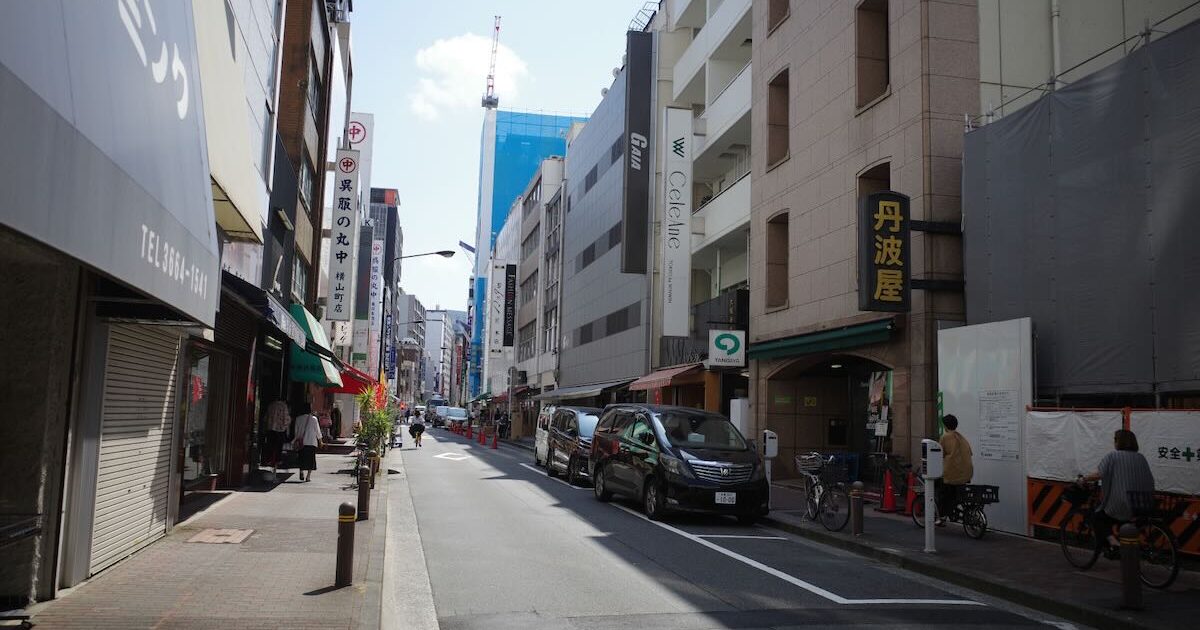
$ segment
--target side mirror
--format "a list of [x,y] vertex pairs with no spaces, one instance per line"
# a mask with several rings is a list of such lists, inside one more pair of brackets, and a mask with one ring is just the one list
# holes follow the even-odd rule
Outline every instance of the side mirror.
[[647,446],[655,445],[656,439],[654,434],[648,432],[640,435],[639,438],[642,443]]

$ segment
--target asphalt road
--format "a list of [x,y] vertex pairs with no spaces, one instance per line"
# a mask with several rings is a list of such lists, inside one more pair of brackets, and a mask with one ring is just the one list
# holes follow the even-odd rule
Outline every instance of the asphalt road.
[[658,524],[643,518],[633,501],[597,502],[589,489],[546,477],[527,451],[505,446],[495,451],[441,430],[430,430],[420,450],[406,440],[402,455],[416,517],[415,532],[399,533],[404,536],[418,535],[428,570],[431,589],[438,623],[443,630],[628,629],[657,628],[669,629],[835,627],[882,625],[893,627],[967,626],[982,627],[1072,627],[1062,622],[761,526],[744,527],[727,517],[679,516]]

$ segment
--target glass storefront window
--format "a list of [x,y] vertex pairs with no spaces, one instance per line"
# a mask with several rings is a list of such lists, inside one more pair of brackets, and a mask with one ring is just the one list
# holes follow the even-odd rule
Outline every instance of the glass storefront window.
[[181,395],[186,397],[184,418],[182,478],[184,488],[190,490],[208,489],[214,480],[226,473],[227,445],[231,404],[230,397],[231,357],[212,351],[204,346],[194,344],[190,347],[187,379]]

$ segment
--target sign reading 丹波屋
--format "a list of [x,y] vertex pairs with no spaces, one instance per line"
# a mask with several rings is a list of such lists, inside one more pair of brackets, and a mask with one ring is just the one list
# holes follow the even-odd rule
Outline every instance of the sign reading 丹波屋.
[[353,315],[356,258],[355,245],[358,228],[358,196],[359,152],[355,150],[338,150],[336,158],[333,182],[334,186],[331,221],[327,319],[333,321],[350,321]]
[[859,311],[907,312],[910,307],[910,254],[909,197],[895,192],[885,191],[869,195],[860,202],[858,221],[859,225],[858,280]]
[[664,119],[664,140],[660,146],[665,147],[664,190],[664,211],[661,228],[663,257],[661,275],[663,313],[662,334],[668,336],[686,336],[690,334],[689,318],[691,271],[691,232],[693,164],[692,157],[692,113],[690,109],[666,108]]
[[743,367],[745,363],[745,331],[737,330],[709,330],[709,338],[707,367]]

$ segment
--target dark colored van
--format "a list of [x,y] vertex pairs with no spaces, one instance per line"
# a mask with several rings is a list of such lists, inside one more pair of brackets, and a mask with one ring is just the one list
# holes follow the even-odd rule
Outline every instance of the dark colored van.
[[741,524],[750,524],[768,513],[768,485],[760,456],[725,416],[686,407],[636,404],[617,404],[606,407],[595,430],[589,462],[595,495],[598,500],[607,501],[616,493],[639,499],[648,518],[657,520],[671,510],[735,515]]
[[556,408],[551,417],[548,428],[546,461],[548,474],[553,477],[561,470],[566,474],[568,483],[577,484],[591,476],[588,464],[593,434],[603,410],[590,407],[565,406]]

